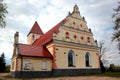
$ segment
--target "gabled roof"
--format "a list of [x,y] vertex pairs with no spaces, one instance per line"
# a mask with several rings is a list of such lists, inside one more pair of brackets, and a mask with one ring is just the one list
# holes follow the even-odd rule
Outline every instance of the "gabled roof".
[[44,45],[52,40],[53,36],[53,33],[57,33],[56,34],[59,32],[59,28],[61,24],[65,24],[66,22],[66,18],[59,23],[46,33],[35,41],[33,44],[33,45],[40,46]]
[[39,57],[48,58],[52,58],[52,56],[46,48],[41,46],[36,46],[23,44],[18,44],[18,50],[20,55],[25,56]]
[[31,33],[39,34],[43,35],[43,33],[40,27],[37,22],[36,20],[33,26],[27,36]]

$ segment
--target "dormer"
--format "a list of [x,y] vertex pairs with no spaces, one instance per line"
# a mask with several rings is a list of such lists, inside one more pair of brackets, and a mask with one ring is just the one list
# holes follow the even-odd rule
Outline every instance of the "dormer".
[[36,21],[30,31],[27,36],[27,43],[31,45],[34,41],[43,35],[43,33],[40,27],[37,22],[38,21]]

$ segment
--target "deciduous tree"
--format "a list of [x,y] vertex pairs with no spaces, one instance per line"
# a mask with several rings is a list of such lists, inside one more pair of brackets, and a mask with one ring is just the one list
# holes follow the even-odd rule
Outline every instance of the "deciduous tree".
[[112,40],[116,40],[118,43],[118,48],[120,51],[120,2],[118,2],[118,4],[117,8],[114,9],[113,8],[114,12],[112,17],[114,21],[114,28],[113,26],[114,31],[113,35]]
[[106,55],[105,54],[108,50],[105,46],[103,41],[102,40],[99,44],[100,57],[100,63],[101,71],[103,74],[106,70],[104,66],[104,62],[105,63],[108,61],[104,58],[107,58],[105,57]]
[[6,14],[8,13],[6,4],[2,1],[4,0],[0,0],[0,26],[1,28],[5,28],[6,24],[5,17],[6,19]]

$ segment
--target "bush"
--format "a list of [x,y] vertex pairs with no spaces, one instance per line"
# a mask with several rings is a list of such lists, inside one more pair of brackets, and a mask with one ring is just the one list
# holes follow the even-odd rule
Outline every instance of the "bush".
[[7,65],[6,67],[6,71],[4,72],[10,72],[10,65]]

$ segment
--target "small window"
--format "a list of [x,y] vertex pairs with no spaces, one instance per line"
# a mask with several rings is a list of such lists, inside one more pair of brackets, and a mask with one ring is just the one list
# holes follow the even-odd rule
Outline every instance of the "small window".
[[74,36],[75,40],[77,37],[75,34]]
[[80,24],[80,27],[82,27],[82,24]]
[[72,23],[75,25],[75,22]]
[[82,40],[85,38],[81,37],[81,41]]
[[88,36],[87,41],[89,44],[90,42],[90,38]]
[[70,33],[66,32],[66,38],[69,39],[69,34]]
[[42,61],[42,70],[47,70],[47,61]]
[[23,63],[23,66],[24,70],[30,70],[30,61],[29,60],[25,60]]

